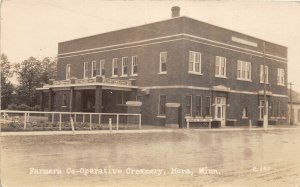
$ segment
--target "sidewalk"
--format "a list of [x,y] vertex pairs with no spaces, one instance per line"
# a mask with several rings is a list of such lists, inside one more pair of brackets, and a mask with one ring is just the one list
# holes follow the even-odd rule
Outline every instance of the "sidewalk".
[[[145,129],[127,130],[112,130],[111,132],[108,130],[83,130],[75,131],[74,133],[71,131],[27,131],[5,132],[0,132],[0,136],[20,136],[51,135],[74,135],[81,134],[79,135],[98,134],[125,134],[148,133],[152,133],[173,132],[187,132],[191,131],[210,132],[235,131],[261,131],[265,130],[261,127],[254,126],[250,130],[249,127],[231,127],[215,128],[209,129],[205,128],[201,129],[175,129],[165,128],[153,129],[149,129],[149,127]],[[280,125],[276,126],[269,126],[267,130],[300,130],[300,126],[295,126]]]

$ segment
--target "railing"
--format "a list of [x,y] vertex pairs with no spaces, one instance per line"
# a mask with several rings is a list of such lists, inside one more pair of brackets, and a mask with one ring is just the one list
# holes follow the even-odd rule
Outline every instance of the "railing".
[[22,131],[51,130],[49,131],[58,130],[72,130],[71,121],[71,116],[74,122],[74,126],[75,130],[114,130],[137,129],[141,129],[141,114],[115,113],[100,113],[64,112],[52,112],[30,111],[23,111],[1,110],[0,113],[0,131],[17,131],[24,130]]
[[85,79],[75,79],[75,84],[82,84],[95,83],[96,82],[96,78],[87,78]]
[[56,85],[67,85],[71,83],[70,80],[57,80],[59,81],[54,81],[53,84]]
[[103,83],[113,84],[122,85],[126,85],[130,86],[131,85],[131,81],[125,80],[113,79],[107,78],[103,78],[103,82],[102,80]]

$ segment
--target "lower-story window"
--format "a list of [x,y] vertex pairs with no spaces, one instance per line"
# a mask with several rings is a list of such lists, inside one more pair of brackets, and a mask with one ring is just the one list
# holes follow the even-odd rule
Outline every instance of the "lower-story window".
[[62,99],[62,106],[67,106],[66,94],[64,92]]
[[166,96],[164,95],[160,95],[159,98],[159,109],[158,114],[162,116],[166,114],[166,105],[165,107],[166,103]]
[[212,97],[209,96],[205,97],[205,116],[211,116],[211,98]]
[[192,115],[192,97],[193,96],[190,95],[186,96],[186,115]]
[[202,116],[202,97],[200,96],[196,96],[196,115],[198,116]]

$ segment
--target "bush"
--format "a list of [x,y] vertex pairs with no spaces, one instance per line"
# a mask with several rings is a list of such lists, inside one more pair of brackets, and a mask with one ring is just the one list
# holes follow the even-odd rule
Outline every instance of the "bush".
[[25,104],[22,104],[17,106],[17,110],[23,111],[27,111],[31,110],[31,107]]
[[33,111],[40,111],[41,109],[40,105],[36,105],[30,109]]
[[17,110],[17,105],[15,104],[10,104],[9,106],[8,104],[7,110]]

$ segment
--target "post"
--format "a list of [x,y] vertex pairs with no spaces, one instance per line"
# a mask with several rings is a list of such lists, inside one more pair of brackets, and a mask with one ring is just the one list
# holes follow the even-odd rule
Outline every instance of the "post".
[[249,123],[249,130],[253,129],[252,128],[252,123],[250,118]]
[[25,112],[24,117],[24,127],[23,127],[25,131],[26,127],[27,120],[26,117],[27,119],[27,114]]
[[85,114],[83,114],[83,123],[85,123]]
[[3,122],[4,126],[6,123],[6,113],[4,111]]
[[101,114],[99,114],[99,120],[98,118],[99,122],[99,127],[101,124]]
[[27,113],[27,118],[26,119],[28,123],[29,121],[30,113]]
[[189,129],[189,119],[187,119],[187,129]]
[[117,128],[116,126],[118,132],[119,126],[119,114],[117,114],[117,123],[116,124]]
[[113,119],[109,118],[109,128],[111,134],[112,132],[112,120]]
[[91,131],[92,129],[92,114],[90,114],[90,127],[89,127]]
[[264,110],[263,123],[263,127],[266,132],[268,125],[268,108],[267,103],[266,88],[266,69],[265,54],[265,42],[263,42],[263,73],[264,89]]
[[139,114],[139,129],[141,129],[141,114]]
[[74,117],[74,121],[76,124],[77,120],[77,116],[75,112]]
[[54,123],[54,113],[52,113],[52,123]]
[[294,120],[293,117],[294,119],[293,107],[292,92],[292,85],[293,85],[290,81],[289,86],[290,84],[290,111],[289,109],[290,113],[289,117],[290,119],[290,125],[292,125]]
[[62,117],[60,112],[59,119],[59,130],[61,131],[62,130],[61,123],[61,117]]

